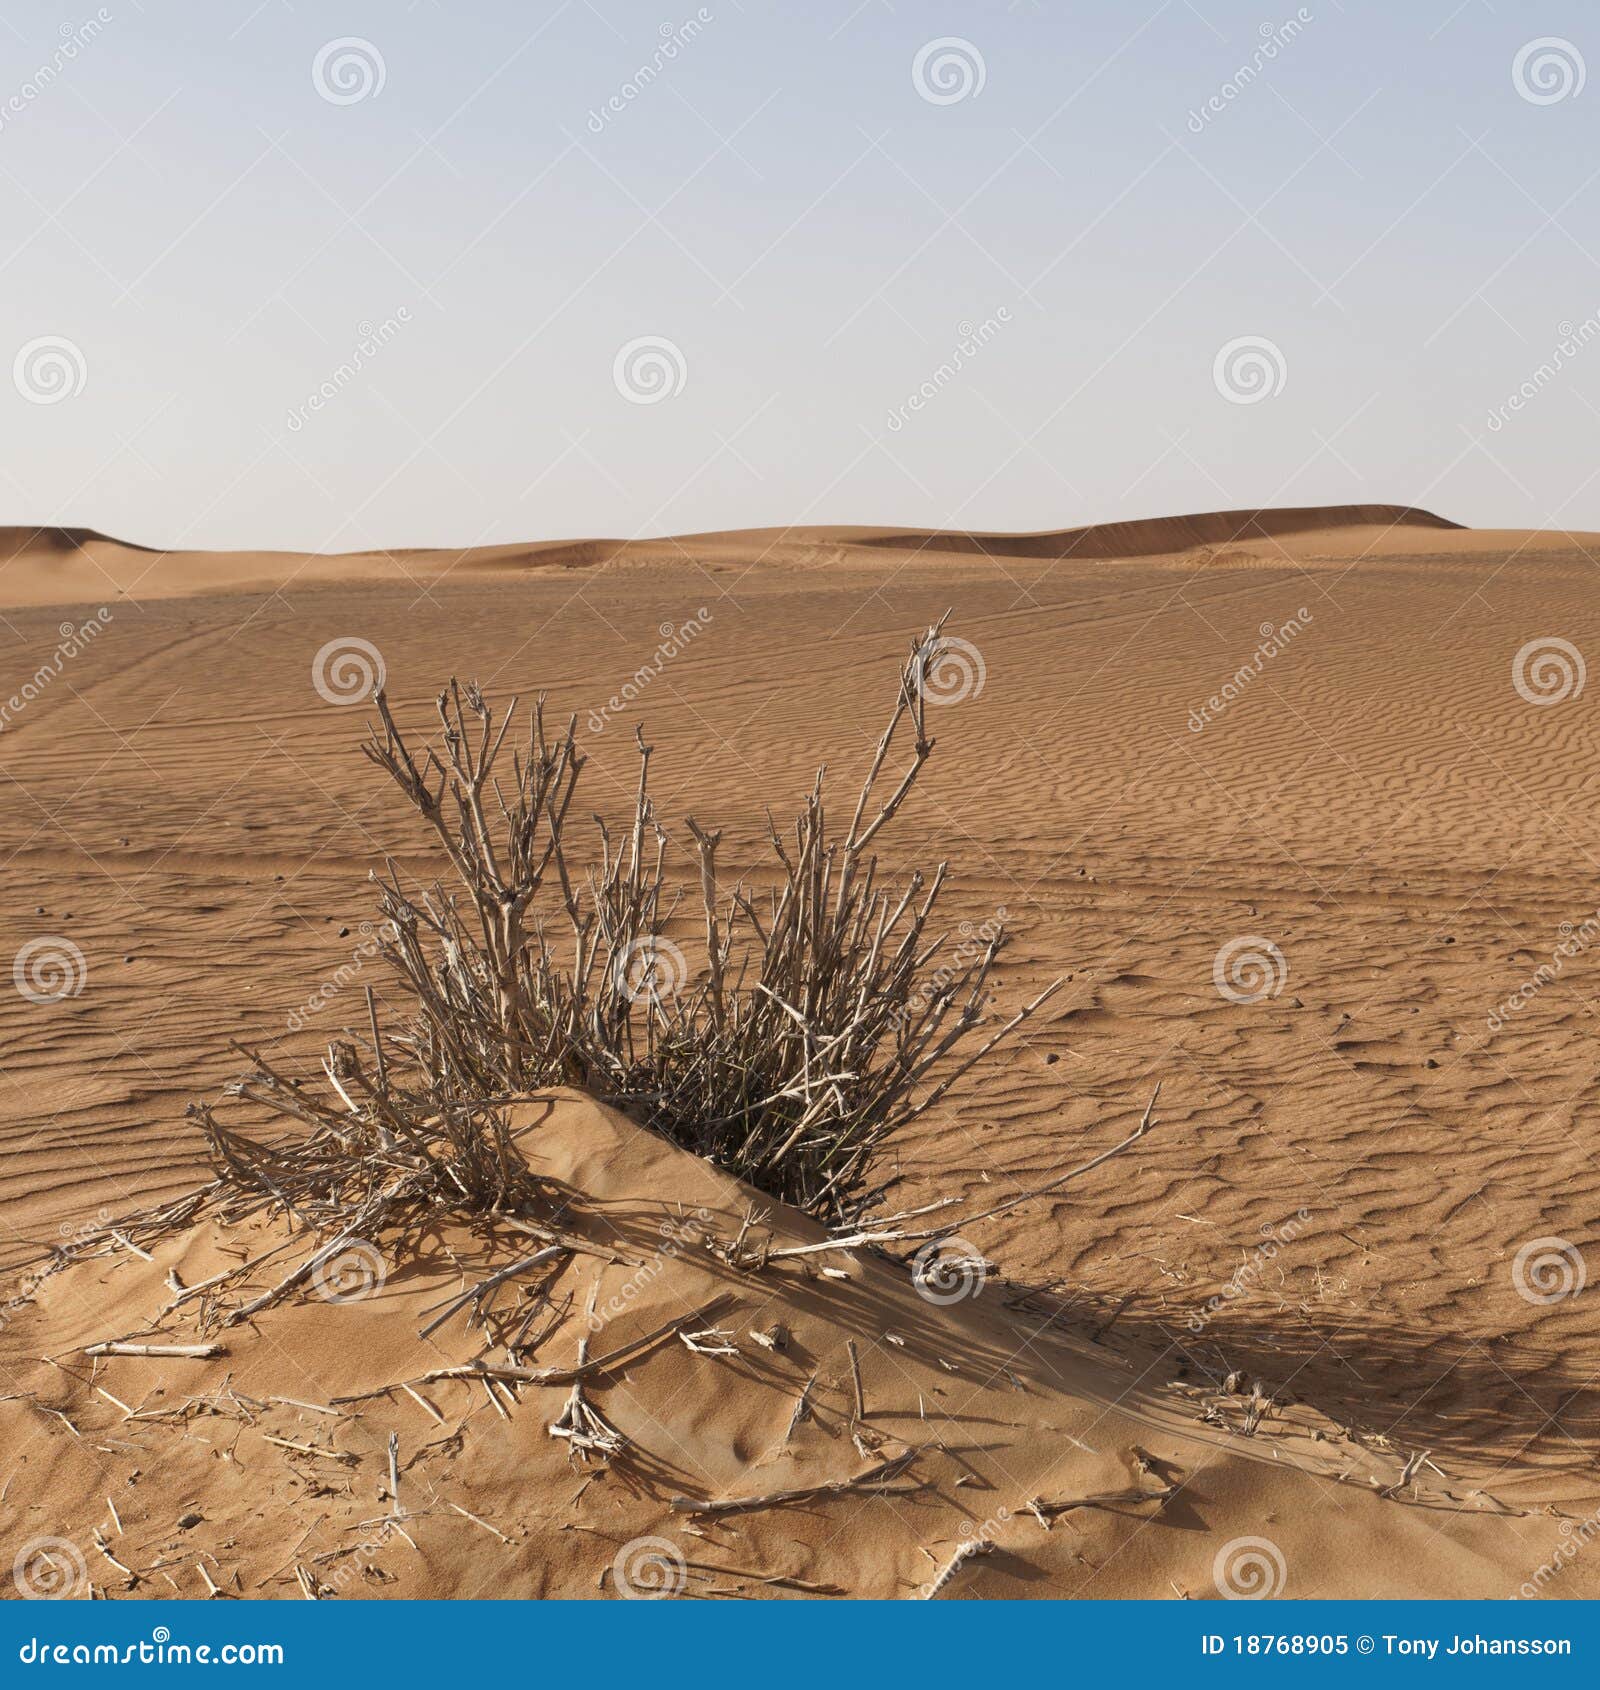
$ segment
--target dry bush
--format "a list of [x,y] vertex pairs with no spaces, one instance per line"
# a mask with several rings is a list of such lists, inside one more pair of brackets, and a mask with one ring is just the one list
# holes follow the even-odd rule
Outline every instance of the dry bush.
[[[541,1239],[558,1236],[529,1221],[549,1205],[506,1128],[505,1101],[551,1083],[580,1084],[674,1141],[837,1227],[861,1226],[874,1205],[873,1154],[1046,1001],[1054,985],[989,1033],[989,977],[1006,935],[998,925],[980,949],[956,948],[932,925],[947,866],[886,885],[872,847],[905,802],[934,746],[924,722],[926,679],[941,653],[942,622],[912,644],[890,713],[842,835],[830,833],[820,772],[788,836],[770,830],[774,884],[759,894],[744,880],[720,886],[717,835],[686,819],[695,854],[687,892],[668,874],[668,842],[649,797],[650,749],[639,735],[639,775],[631,823],[619,837],[598,820],[598,858],[580,872],[569,858],[570,815],[583,766],[572,720],[553,737],[537,700],[524,738],[510,750],[515,701],[498,715],[476,687],[452,683],[439,698],[440,746],[413,750],[381,694],[365,754],[389,775],[444,848],[455,883],[408,890],[392,858],[378,882],[383,950],[412,1005],[406,1025],[383,1028],[369,988],[367,1028],[329,1045],[320,1088],[283,1075],[257,1053],[227,1096],[297,1124],[288,1135],[264,1140],[197,1104],[216,1177],[199,1191],[86,1236],[72,1253],[172,1235],[208,1213],[226,1222],[280,1213],[323,1240],[267,1290],[225,1316],[241,1321],[303,1286],[350,1246],[432,1225],[443,1216],[505,1218]],[[840,1242],[852,1245],[938,1237],[955,1223],[906,1232],[898,1217]],[[697,967],[665,932],[685,899],[698,908]],[[276,1249],[194,1289],[214,1296],[278,1253]],[[1039,1188],[1048,1191],[1099,1164],[1104,1156]]]
[[[764,893],[719,881],[719,835],[686,818],[694,853],[688,892],[668,872],[669,841],[649,797],[650,748],[638,734],[639,772],[631,823],[615,836],[598,818],[597,862],[579,870],[570,845],[572,806],[585,761],[575,739],[576,717],[552,736],[539,698],[522,741],[509,750],[516,700],[499,715],[476,687],[451,684],[438,700],[441,746],[414,750],[379,693],[380,723],[362,749],[394,782],[449,856],[455,884],[408,892],[392,860],[379,884],[387,953],[417,1008],[412,1025],[394,1034],[388,1075],[367,1074],[351,1051],[343,1059],[369,1108],[404,1088],[413,1107],[435,1112],[560,1081],[584,1086],[755,1186],[835,1223],[856,1220],[872,1194],[873,1153],[1041,1005],[1047,991],[983,1040],[974,1038],[988,1019],[989,975],[1006,936],[1000,926],[982,947],[945,963],[949,937],[932,926],[947,867],[884,885],[873,846],[907,800],[934,745],[925,726],[927,673],[942,651],[942,622],[914,643],[900,673],[892,710],[843,831],[830,830],[821,772],[788,835],[769,830],[776,884]],[[696,965],[666,933],[686,897],[697,909]],[[499,1154],[478,1153],[467,1184],[499,1179]]]
[[[215,1178],[186,1196],[86,1232],[54,1261],[157,1243],[210,1216],[229,1224],[261,1213],[286,1217],[318,1242],[257,1296],[231,1303],[260,1268],[293,1246],[288,1240],[177,1295],[204,1298],[203,1324],[242,1322],[386,1239],[413,1237],[448,1217],[510,1227],[547,1245],[477,1289],[572,1246],[549,1222],[560,1201],[530,1170],[507,1128],[506,1101],[552,1083],[581,1084],[682,1145],[831,1224],[832,1239],[781,1250],[740,1237],[715,1247],[744,1269],[823,1251],[938,1239],[1062,1188],[1133,1146],[1152,1126],[1155,1096],[1132,1133],[1088,1161],[976,1214],[946,1217],[955,1197],[897,1216],[875,1216],[874,1153],[1041,1006],[1054,985],[997,1027],[989,1013],[989,977],[1005,937],[997,928],[980,949],[954,948],[932,921],[947,869],[886,884],[871,847],[902,808],[933,748],[924,719],[925,682],[941,654],[942,621],[912,644],[888,719],[842,834],[830,835],[820,773],[788,836],[770,830],[774,884],[758,895],[745,880],[720,886],[716,834],[686,820],[695,853],[688,892],[667,873],[668,842],[648,795],[650,749],[643,740],[632,822],[620,838],[599,822],[598,860],[579,874],[567,855],[568,822],[583,765],[572,721],[553,739],[536,702],[524,741],[507,754],[516,701],[498,716],[476,688],[452,685],[439,697],[440,747],[414,752],[379,694],[379,722],[364,747],[440,840],[456,882],[408,892],[392,859],[378,882],[385,952],[412,1004],[407,1025],[383,1028],[369,987],[366,1028],[328,1046],[322,1087],[282,1075],[256,1052],[227,1097],[297,1124],[270,1141],[241,1129],[208,1104],[190,1108],[211,1149]],[[684,898],[699,912],[695,970],[666,932]]]

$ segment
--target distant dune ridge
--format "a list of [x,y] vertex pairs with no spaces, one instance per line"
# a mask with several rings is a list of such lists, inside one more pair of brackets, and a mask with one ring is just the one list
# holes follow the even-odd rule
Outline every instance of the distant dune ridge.
[[1382,530],[1405,528],[1452,530],[1462,526],[1421,509],[1384,505],[1353,505],[1216,512],[1104,524],[1033,534],[948,532],[885,534],[865,542],[882,546],[973,552],[999,556],[1100,559],[1161,555],[1202,547],[1274,539],[1352,527]]
[[307,554],[246,549],[226,551],[164,549],[121,540],[87,527],[0,527],[0,606],[82,602],[121,592],[141,597],[173,597],[296,580],[415,579],[497,574],[521,570],[586,570],[622,563],[652,564],[692,555],[757,564],[820,567],[855,560],[874,549],[1035,560],[1104,560],[1181,555],[1209,548],[1292,543],[1298,551],[1322,544],[1329,552],[1421,550],[1461,526],[1425,510],[1397,505],[1354,505],[1198,513],[1032,533],[936,530],[846,525],[731,530],[637,539],[604,538],[501,543],[461,548],[398,548]]

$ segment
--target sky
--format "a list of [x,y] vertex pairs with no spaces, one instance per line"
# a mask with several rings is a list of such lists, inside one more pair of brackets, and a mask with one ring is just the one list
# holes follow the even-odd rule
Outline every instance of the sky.
[[1418,504],[1474,526],[1600,528],[1600,269],[1593,236],[1600,204],[1600,14],[1577,0],[1382,0],[948,3],[905,0],[499,3],[112,0],[103,7],[10,0],[0,21],[0,356],[0,523],[84,525],[161,547],[351,550],[818,522],[1031,530],[1217,508],[1375,501]]

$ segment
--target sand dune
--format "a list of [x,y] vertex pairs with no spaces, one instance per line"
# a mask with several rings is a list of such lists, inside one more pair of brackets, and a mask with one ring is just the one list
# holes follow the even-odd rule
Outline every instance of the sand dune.
[[1218,512],[1089,526],[1083,528],[1028,534],[912,531],[875,533],[864,531],[861,543],[915,550],[970,552],[986,555],[1037,558],[1115,559],[1170,554],[1257,540],[1293,540],[1305,544],[1312,535],[1348,535],[1354,529],[1378,542],[1397,538],[1392,531],[1408,529],[1453,529],[1460,526],[1422,510],[1381,505]]
[[[956,537],[848,528],[316,558],[146,552],[97,536],[10,536],[0,547],[9,672],[41,679],[0,733],[5,932],[75,948],[82,989],[58,1001],[0,1001],[0,1257],[14,1275],[73,1227],[186,1187],[198,1152],[182,1108],[232,1075],[231,1036],[308,1063],[370,984],[368,866],[417,843],[353,749],[365,711],[319,693],[312,671],[325,647],[369,641],[408,720],[453,669],[578,715],[596,804],[626,808],[636,723],[657,749],[663,820],[676,837],[686,811],[722,826],[730,865],[759,857],[766,805],[782,815],[824,757],[843,773],[869,755],[884,674],[911,632],[945,610],[977,655],[965,696],[933,713],[938,746],[896,852],[953,865],[956,916],[981,924],[1003,905],[1017,939],[1000,972],[1007,1003],[1067,975],[1049,1019],[901,1144],[896,1200],[997,1196],[1116,1142],[1162,1080],[1160,1129],[1076,1189],[995,1222],[973,1240],[1011,1282],[1055,1287],[1031,1312],[998,1283],[937,1318],[897,1270],[865,1261],[858,1280],[771,1288],[818,1369],[825,1421],[797,1451],[775,1453],[797,1389],[791,1366],[653,1352],[605,1398],[671,1472],[633,1493],[615,1475],[580,1489],[545,1429],[560,1392],[532,1392],[504,1421],[481,1394],[461,1456],[422,1449],[451,1430],[408,1400],[349,1423],[279,1409],[224,1462],[239,1425],[207,1416],[158,1478],[143,1422],[128,1452],[106,1399],[58,1374],[50,1401],[101,1444],[20,1403],[2,1404],[16,1461],[6,1538],[99,1523],[108,1493],[138,1511],[149,1566],[192,1498],[219,1563],[259,1582],[291,1560],[280,1510],[250,1502],[299,1499],[295,1530],[378,1516],[379,1447],[398,1428],[411,1484],[488,1520],[512,1545],[456,1515],[418,1523],[416,1552],[388,1541],[362,1594],[600,1592],[596,1582],[622,1542],[674,1531],[671,1491],[850,1477],[868,1464],[848,1435],[844,1339],[854,1336],[887,1436],[913,1443],[916,1392],[997,1446],[972,1484],[941,1454],[924,1496],[749,1516],[687,1549],[749,1581],[774,1574],[876,1594],[912,1594],[967,1524],[1009,1517],[950,1594],[1214,1594],[1212,1559],[1233,1537],[1267,1537],[1285,1555],[1288,1594],[1514,1594],[1598,1506],[1595,1290],[1600,1181],[1592,1155],[1600,726],[1576,671],[1559,703],[1531,703],[1512,673],[1525,646],[1600,654],[1592,535],[1477,532],[1384,506],[1334,512],[1217,514],[1102,536]],[[444,1258],[396,1266],[381,1297],[337,1309],[289,1308],[221,1365],[106,1364],[97,1381],[126,1403],[219,1385],[320,1402],[418,1360],[416,1310],[457,1282]],[[165,1267],[131,1258],[53,1279],[0,1330],[0,1391],[41,1388],[36,1358],[135,1324],[162,1303]],[[569,1097],[539,1135],[560,1175],[604,1208],[689,1202],[704,1171]],[[1135,1442],[1183,1475],[1180,1508],[1068,1514],[1049,1531],[1015,1513],[1023,1491],[1123,1485]],[[295,1442],[348,1439],[331,1497],[260,1431]],[[1250,1438],[1224,1380],[1264,1381],[1279,1410]],[[1271,966],[1230,996],[1216,982],[1240,943]],[[1539,1587],[1552,1596],[1597,1594],[1584,1556]],[[700,1262],[650,1294],[693,1298],[722,1279]],[[101,632],[63,658],[61,628],[106,606]],[[1423,1451],[1431,1464],[1402,1499],[1375,1494]],[[700,633],[663,657],[663,633],[706,611]],[[192,1280],[219,1245],[197,1236],[179,1267]],[[173,1581],[203,1595],[191,1554]],[[568,1326],[539,1361],[574,1353]],[[118,1578],[87,1539],[97,1583]]]
[[331,554],[170,551],[127,543],[84,528],[0,528],[0,606],[62,604],[131,594],[140,598],[182,596],[217,591],[370,579],[413,583],[420,587],[511,573],[637,568],[700,562],[717,569],[871,566],[862,549],[909,550],[930,563],[948,555],[1047,560],[1107,560],[1164,556],[1180,558],[1251,546],[1268,556],[1285,556],[1290,545],[1300,553],[1353,554],[1416,549],[1459,527],[1426,511],[1382,504],[1334,507],[1217,512],[1038,533],[979,533],[851,526],[807,526],[725,531],[633,540],[605,538],[447,548],[402,548]]
[[[1427,1473],[1412,1485],[1400,1451],[1372,1448],[1305,1406],[1285,1404],[1250,1438],[1246,1394],[1171,1380],[1163,1358],[1075,1335],[1060,1301],[957,1270],[921,1296],[902,1269],[860,1253],[830,1253],[736,1273],[705,1250],[705,1239],[731,1240],[758,1202],[774,1249],[821,1243],[823,1230],[577,1094],[554,1093],[518,1107],[511,1118],[532,1166],[556,1188],[554,1218],[588,1248],[532,1279],[574,1314],[541,1319],[540,1367],[572,1367],[582,1337],[596,1358],[660,1336],[585,1382],[585,1398],[627,1445],[616,1461],[586,1466],[552,1435],[573,1384],[428,1378],[482,1347],[463,1319],[419,1340],[430,1312],[461,1288],[451,1260],[481,1248],[448,1236],[394,1261],[355,1246],[309,1299],[218,1335],[227,1352],[212,1359],[81,1358],[110,1334],[141,1336],[174,1295],[165,1275],[195,1287],[235,1261],[207,1228],[142,1262],[129,1253],[49,1277],[3,1335],[8,1373],[30,1395],[0,1404],[8,1445],[26,1453],[12,1501],[20,1534],[115,1537],[90,1577],[112,1593],[204,1595],[200,1563],[228,1593],[300,1596],[305,1574],[328,1596],[652,1595],[1067,1596],[1368,1595],[1385,1580],[1465,1595],[1504,1595],[1499,1553],[1512,1515]],[[259,1256],[282,1236],[257,1228],[237,1243]],[[489,1326],[503,1343],[523,1319],[510,1305]],[[963,1543],[988,1545],[937,1586]],[[390,1496],[386,1446],[398,1434],[398,1493]],[[80,1432],[38,1435],[53,1410]],[[848,1487],[901,1461],[879,1487]],[[189,1337],[168,1316],[158,1337]],[[527,1253],[511,1234],[507,1261]]]

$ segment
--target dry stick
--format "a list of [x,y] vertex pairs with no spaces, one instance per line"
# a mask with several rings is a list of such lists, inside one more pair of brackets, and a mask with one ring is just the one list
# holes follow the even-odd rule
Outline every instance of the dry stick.
[[292,1549],[290,1559],[258,1582],[255,1588],[259,1590],[276,1581],[297,1562],[301,1551],[308,1540],[327,1522],[328,1517],[325,1513],[308,1527]]
[[[593,1452],[607,1457],[619,1454],[626,1445],[626,1438],[586,1401],[581,1377],[574,1380],[566,1403],[560,1415],[547,1429],[550,1436],[568,1440],[570,1451],[586,1457]],[[587,1333],[579,1339],[578,1364],[581,1369],[587,1363],[589,1338]],[[587,1314],[593,1320],[600,1281],[598,1276],[590,1290]],[[685,1333],[680,1329],[678,1335],[682,1339]]]
[[178,1287],[172,1301],[167,1304],[162,1312],[169,1313],[186,1301],[252,1269],[291,1247],[297,1240],[290,1239],[259,1256],[223,1270],[189,1287]]
[[486,1521],[462,1507],[452,1502],[447,1505],[460,1515],[500,1539],[502,1543],[510,1545],[513,1540]]
[[760,1584],[797,1590],[808,1594],[829,1595],[844,1594],[838,1586],[813,1582],[788,1574],[769,1574],[750,1569],[691,1560],[684,1563],[690,1568],[733,1577],[748,1579]]
[[[706,1515],[724,1515],[761,1510],[772,1507],[820,1499],[853,1492],[883,1491],[908,1468],[924,1450],[918,1446],[879,1464],[853,1479],[833,1481],[745,1498],[705,1500],[681,1496],[671,1497],[669,1506],[673,1512]],[[902,1490],[887,1494],[905,1494]]]
[[783,1440],[785,1445],[789,1443],[797,1427],[811,1416],[809,1396],[817,1374],[813,1372],[807,1380],[797,1399]]
[[[328,1244],[303,1261],[275,1286],[252,1301],[229,1313],[223,1321],[224,1325],[239,1324],[266,1307],[314,1273],[316,1269],[359,1235],[355,1228],[347,1228]],[[370,1218],[373,1222],[382,1218],[381,1210]]]
[[93,1539],[96,1548],[108,1562],[127,1576],[130,1580],[137,1581],[137,1574],[123,1563],[113,1554],[100,1533],[96,1530]]
[[1028,1509],[1043,1520],[1080,1508],[1110,1508],[1115,1506],[1148,1502],[1163,1503],[1175,1494],[1177,1487],[1170,1484],[1157,1488],[1135,1487],[1054,1501],[1037,1498],[1031,1499],[1027,1505]]
[[719,1028],[725,1020],[723,951],[721,945],[717,911],[718,899],[715,853],[722,836],[720,829],[708,832],[698,825],[691,815],[684,819],[696,842],[701,858],[702,898],[705,914],[707,951],[710,974],[709,982],[714,1016]]
[[[537,1385],[568,1384],[603,1373],[675,1334],[681,1327],[694,1327],[726,1309],[736,1299],[726,1292],[699,1309],[679,1317],[604,1354],[572,1365],[540,1368],[516,1367],[479,1361],[432,1370],[409,1383],[420,1384],[441,1380],[482,1377]],[[382,1395],[396,1386],[388,1385],[332,1400],[338,1405]]]
[[506,1225],[518,1231],[572,1252],[593,1255],[612,1263],[623,1262],[630,1266],[645,1265],[633,1257],[619,1257],[610,1247],[599,1245],[569,1233],[557,1231],[510,1216],[497,1217]]
[[1129,1290],[1119,1301],[1109,1316],[1105,1320],[1094,1327],[1090,1334],[1090,1341],[1098,1343],[1136,1299],[1137,1293]]
[[859,1357],[855,1340],[851,1338],[846,1341],[850,1361],[855,1403],[855,1419],[860,1420],[866,1419],[862,1378]]
[[372,1046],[380,1091],[387,1093],[388,1085],[387,1069],[384,1048],[379,1029],[375,996],[372,988],[369,984],[365,989],[365,994],[372,1039]]
[[836,1251],[847,1251],[880,1244],[918,1241],[946,1236],[950,1232],[1002,1214],[1031,1199],[1051,1192],[1091,1171],[1122,1152],[1145,1136],[1152,1124],[1152,1113],[1161,1088],[1158,1083],[1139,1126],[1123,1140],[1080,1166],[1041,1186],[1016,1195],[990,1209],[975,1215],[957,1217],[947,1224],[923,1230],[902,1230],[890,1228],[871,1228],[810,1244],[765,1251],[764,1261],[794,1259]]
[[448,1300],[441,1313],[419,1333],[419,1337],[425,1339],[467,1303],[479,1301],[484,1295],[518,1274],[568,1253],[564,1245],[550,1245],[519,1261],[497,1271],[459,1295]]
[[1407,1486],[1413,1482],[1417,1473],[1431,1451],[1412,1452],[1399,1478],[1391,1485],[1383,1488],[1380,1494],[1389,1497],[1397,1497]]
[[445,1418],[431,1402],[407,1384],[402,1384],[401,1388],[429,1414],[436,1423],[444,1424]]
[[388,1440],[388,1464],[390,1503],[391,1514],[399,1515],[398,1490],[399,1481],[398,1466],[398,1456],[399,1436],[398,1431],[391,1431]]
[[352,1452],[323,1448],[304,1443],[263,1434],[263,1441],[273,1445],[301,1453],[344,1463],[354,1463],[357,1458]]
[[1158,1082],[1138,1127],[1126,1138],[1084,1164],[1043,1185],[1017,1195],[977,1215],[963,1217],[959,1224],[964,1227],[1008,1212],[1022,1203],[1049,1193],[1091,1171],[1124,1151],[1143,1137],[1151,1127],[1153,1112],[1162,1087]]
[[920,1593],[921,1599],[928,1600],[935,1598],[944,1591],[965,1565],[975,1558],[991,1553],[995,1546],[991,1540],[969,1539],[961,1544],[930,1585]]
[[741,1353],[733,1341],[734,1335],[731,1331],[719,1328],[712,1328],[702,1331],[679,1330],[678,1337],[692,1353],[709,1356],[737,1356]]
[[191,1344],[149,1344],[112,1341],[87,1346],[82,1353],[88,1356],[121,1356],[211,1359],[228,1353],[221,1343]]
[[128,1405],[111,1393],[96,1383],[94,1387],[97,1393],[123,1411],[124,1418],[133,1418],[136,1412]]

